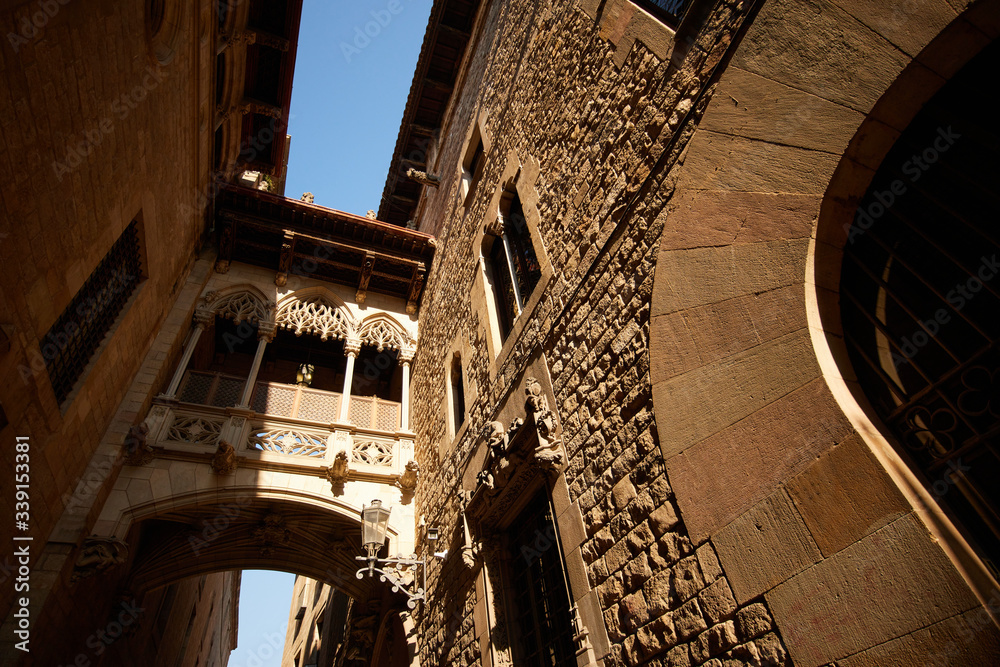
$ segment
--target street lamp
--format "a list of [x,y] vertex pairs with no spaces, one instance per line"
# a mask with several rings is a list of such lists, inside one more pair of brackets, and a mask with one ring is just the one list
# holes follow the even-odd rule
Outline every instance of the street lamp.
[[[355,574],[358,579],[364,578],[366,571],[369,577],[378,572],[381,581],[390,583],[394,592],[401,591],[409,598],[407,604],[410,609],[415,608],[416,602],[425,599],[426,575],[426,564],[424,558],[417,559],[415,554],[410,558],[378,558],[377,554],[384,544],[390,512],[390,508],[383,508],[380,500],[376,499],[369,506],[364,506],[361,512],[362,532],[362,545],[366,552],[366,556],[357,556],[355,560],[366,561],[367,566],[359,569]],[[412,592],[407,587],[415,578],[417,566],[420,566],[423,585]],[[437,539],[436,529],[432,538],[429,530],[428,539]]]

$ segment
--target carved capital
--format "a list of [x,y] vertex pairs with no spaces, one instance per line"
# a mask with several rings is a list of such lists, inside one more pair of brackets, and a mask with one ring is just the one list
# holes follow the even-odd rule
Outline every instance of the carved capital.
[[351,355],[357,356],[360,351],[361,345],[361,339],[349,338],[344,340],[344,349],[346,354]]
[[204,327],[210,326],[214,322],[215,316],[215,312],[207,307],[199,307],[195,310],[194,319],[195,325],[201,325]]
[[274,322],[259,322],[258,327],[258,340],[265,340],[269,343],[273,342],[275,336],[278,328]]

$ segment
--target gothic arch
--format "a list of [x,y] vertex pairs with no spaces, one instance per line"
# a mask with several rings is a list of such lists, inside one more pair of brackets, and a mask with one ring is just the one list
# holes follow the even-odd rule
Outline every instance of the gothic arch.
[[[893,570],[892,582],[872,576],[865,592],[890,606],[901,604],[902,587],[911,586],[927,598],[947,588],[953,602],[971,608],[985,603],[995,582],[898,458],[847,387],[850,370],[836,345],[839,249],[847,238],[842,222],[851,217],[878,164],[924,102],[970,57],[997,36],[996,18],[1000,2],[982,0],[961,13],[945,3],[924,3],[919,12],[903,14],[877,8],[856,17],[832,4],[766,3],[738,47],[688,145],[673,197],[664,213],[650,312],[650,375],[661,450],[681,514],[696,546],[711,540],[739,604],[766,593],[776,624],[794,660],[823,664],[919,630],[904,619],[852,647],[828,633],[802,633],[802,627],[875,625],[874,615],[844,602],[832,578],[823,579],[849,561],[866,572]],[[786,552],[788,531],[795,531],[812,545],[800,570],[778,571],[765,561],[748,564],[739,535],[761,538],[761,551]],[[927,624],[948,622],[950,613],[927,605]],[[792,589],[816,602],[810,608],[785,603]],[[823,489],[836,489],[837,500],[817,501]],[[914,558],[920,563],[919,575],[909,571]]]
[[332,292],[324,288],[316,287],[296,291],[281,299],[276,310],[275,319],[277,326],[293,331],[297,336],[306,333],[319,335],[321,340],[353,338],[356,326],[355,321],[343,301]]
[[221,317],[233,320],[237,325],[245,321],[254,324],[270,321],[272,315],[273,303],[262,291],[253,285],[240,284],[217,291],[211,291],[205,294],[202,298],[208,310]]
[[362,344],[375,346],[379,352],[386,348],[401,351],[414,348],[415,342],[404,327],[393,317],[385,313],[375,313],[365,318],[358,326],[357,335]]

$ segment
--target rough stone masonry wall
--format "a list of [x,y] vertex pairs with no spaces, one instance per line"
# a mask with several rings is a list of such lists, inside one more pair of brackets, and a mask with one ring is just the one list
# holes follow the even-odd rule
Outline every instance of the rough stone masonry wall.
[[[566,474],[571,500],[580,506],[588,532],[582,548],[590,585],[598,590],[611,646],[605,665],[699,665],[786,664],[787,656],[762,598],[738,608],[710,544],[692,544],[674,503],[657,442],[657,431],[671,425],[653,418],[649,377],[648,330],[650,293],[663,210],[672,192],[673,172],[707,97],[698,98],[746,11],[740,4],[720,3],[712,11],[690,51],[673,67],[639,43],[618,68],[612,46],[600,36],[594,19],[573,3],[492,2],[463,90],[445,132],[437,169],[445,181],[430,197],[421,227],[442,229],[421,312],[421,341],[413,377],[414,425],[423,481],[418,503],[429,524],[443,527],[444,546],[454,550],[462,543],[458,496],[466,457],[535,348],[546,353],[570,461]],[[536,159],[540,236],[555,272],[517,341],[491,375],[482,314],[469,303],[479,249],[471,247],[511,150],[525,163]],[[421,661],[429,665],[480,665],[481,650],[473,628],[474,579],[455,557],[429,569],[429,600],[416,620],[422,628]],[[438,448],[449,436],[443,413],[446,358],[456,338],[469,341],[474,354],[464,359],[471,403],[466,427],[441,459]],[[467,129],[480,107],[488,111],[487,131],[492,141],[481,182],[467,213],[459,207],[457,173]]]

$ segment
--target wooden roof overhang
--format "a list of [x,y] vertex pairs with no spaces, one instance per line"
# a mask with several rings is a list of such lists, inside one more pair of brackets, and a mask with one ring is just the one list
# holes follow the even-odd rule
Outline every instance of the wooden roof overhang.
[[356,288],[356,300],[361,304],[369,291],[405,299],[408,313],[416,312],[423,290],[427,270],[433,259],[436,240],[430,235],[380,221],[246,188],[227,186],[219,193],[216,217],[219,246],[217,270],[224,272],[233,260],[274,269],[276,285],[284,285],[290,273]]
[[458,78],[460,66],[471,37],[474,22],[480,4],[480,0],[437,0],[433,6],[408,98],[379,209],[378,218],[393,225],[405,226],[414,218],[423,185],[405,176],[409,168],[426,171],[428,149],[442,125],[447,107]]

